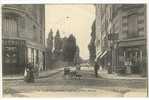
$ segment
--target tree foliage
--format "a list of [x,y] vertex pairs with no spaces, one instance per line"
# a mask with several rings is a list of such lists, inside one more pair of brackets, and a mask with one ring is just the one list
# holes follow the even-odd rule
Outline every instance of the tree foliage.
[[52,29],[51,29],[48,35],[47,44],[47,48],[48,52],[52,52],[53,46],[53,33]]
[[96,31],[95,22],[94,20],[92,27],[91,38],[90,42],[88,46],[90,56],[89,59],[91,63],[93,63],[96,57],[96,51],[95,40],[96,36],[95,29]]
[[68,38],[69,39],[65,40],[64,49],[63,47],[63,52],[64,60],[69,62],[73,62],[76,51],[76,41],[75,37],[71,34]]
[[54,46],[56,51],[60,51],[62,47],[62,40],[61,39],[59,30],[57,30],[54,42]]
[[80,54],[79,45],[78,47],[77,45],[75,54],[74,59],[74,64],[76,65],[80,64]]
[[54,39],[54,50],[55,58],[60,58],[61,54],[62,44],[62,39],[61,39],[59,30],[57,30],[56,35]]
[[49,69],[50,68],[53,62],[53,58],[52,60],[53,54],[52,52],[53,48],[53,33],[52,29],[51,29],[48,35],[47,41],[46,54],[46,65]]

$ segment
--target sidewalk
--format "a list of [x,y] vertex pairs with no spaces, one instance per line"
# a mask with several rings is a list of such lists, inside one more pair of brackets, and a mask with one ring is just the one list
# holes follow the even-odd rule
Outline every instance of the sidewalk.
[[[39,78],[43,78],[48,77],[57,73],[63,70],[63,68],[56,68],[58,69],[48,70],[39,72]],[[6,75],[8,76],[3,76],[2,79],[5,80],[23,80],[24,78],[23,74],[22,76],[18,75]]]
[[115,73],[111,74],[108,74],[106,70],[100,70],[99,69],[98,74],[101,78],[112,79],[147,79],[147,77],[142,77],[139,75],[129,74],[131,75],[119,75]]

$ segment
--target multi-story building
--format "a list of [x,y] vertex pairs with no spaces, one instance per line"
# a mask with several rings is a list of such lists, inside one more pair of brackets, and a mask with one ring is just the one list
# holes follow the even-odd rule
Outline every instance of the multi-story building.
[[101,66],[104,67],[106,67],[109,62],[110,64],[110,42],[108,40],[108,36],[111,32],[112,26],[112,5],[108,4],[110,5],[106,5],[102,4],[100,5],[96,5],[96,37],[95,41],[96,49],[96,60],[98,60],[99,61]]
[[3,74],[10,74],[23,73],[24,71],[24,69],[27,63],[32,63],[32,64],[37,66],[38,65],[41,70],[45,68],[45,59],[44,55],[45,47],[45,9],[44,5],[34,5],[30,4],[26,5],[25,4],[19,5],[13,4],[11,5],[3,5],[2,8],[2,37],[3,41],[2,42],[3,46],[2,50],[3,54]]
[[[104,65],[106,66],[106,64],[110,63],[114,71],[125,66],[125,62],[127,61],[131,62],[131,72],[134,73],[139,73],[146,67],[142,64],[146,62],[147,55],[146,40],[146,13],[146,5],[142,4],[118,4],[112,5],[110,4],[106,5],[102,4],[104,5],[97,5],[96,8],[97,12],[96,13],[96,33],[97,37],[96,39],[97,57],[102,63],[105,61]],[[106,58],[103,62],[101,58]],[[111,38],[110,39],[107,37],[111,36]],[[107,55],[107,60],[106,57],[106,53]]]

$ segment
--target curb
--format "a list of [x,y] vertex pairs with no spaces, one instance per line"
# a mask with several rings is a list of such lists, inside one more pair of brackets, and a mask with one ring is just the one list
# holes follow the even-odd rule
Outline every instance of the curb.
[[[52,76],[62,71],[63,70],[59,70],[57,71],[52,73],[44,76],[40,76],[36,79],[46,78],[50,76]],[[24,76],[23,78],[18,78],[14,79],[16,78],[12,79],[1,79],[4,80],[24,80]]]
[[53,73],[49,74],[45,76],[39,76],[38,79],[41,78],[46,78],[50,76],[52,76],[62,71],[63,70],[58,70],[60,71],[57,71]]
[[116,79],[123,80],[147,80],[147,77],[143,78],[116,78],[108,77],[98,74],[101,78],[106,79],[111,79],[118,80]]

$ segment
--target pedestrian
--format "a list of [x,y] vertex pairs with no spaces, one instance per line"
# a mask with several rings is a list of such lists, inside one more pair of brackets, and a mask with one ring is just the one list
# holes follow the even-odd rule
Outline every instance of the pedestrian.
[[30,67],[29,66],[30,70],[29,68],[30,72],[30,82],[35,82],[34,69],[34,67],[32,63]]
[[80,65],[76,65],[76,70],[77,72],[80,71]]
[[24,81],[29,82],[30,80],[30,65],[32,64],[28,63],[27,64],[25,67],[25,68]]
[[39,76],[39,64],[35,64],[34,73],[35,78],[38,78]]
[[132,73],[131,72],[131,63],[129,59],[128,58],[125,62],[126,72],[128,74]]
[[25,68],[24,81],[29,82],[34,82],[34,69],[33,64],[29,63],[28,63]]
[[108,62],[108,74],[112,74],[112,67],[110,62]]
[[133,65],[132,67],[132,61],[130,59],[129,61],[130,73],[132,73],[132,69]]
[[30,74],[29,76],[29,63],[27,63],[25,67],[24,77],[24,81],[28,82]]
[[98,77],[98,72],[99,66],[97,62],[95,62],[94,69],[95,73],[95,77]]

